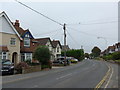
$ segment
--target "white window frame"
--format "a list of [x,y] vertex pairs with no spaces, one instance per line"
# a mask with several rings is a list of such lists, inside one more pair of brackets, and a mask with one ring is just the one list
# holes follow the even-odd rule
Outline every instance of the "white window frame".
[[[2,52],[2,59],[9,59],[8,58],[8,53],[6,52]],[[5,53],[5,54],[4,55],[4,53]],[[5,57],[6,58],[4,58],[4,57]]]
[[10,43],[10,45],[16,45],[16,38],[11,38]]
[[[30,60],[31,62],[32,58],[32,53],[25,53],[25,61]],[[28,57],[29,57],[29,58],[28,59]]]
[[[26,47],[30,47],[30,38],[26,38],[25,36],[24,41],[24,46]],[[27,45],[26,43],[27,41]]]

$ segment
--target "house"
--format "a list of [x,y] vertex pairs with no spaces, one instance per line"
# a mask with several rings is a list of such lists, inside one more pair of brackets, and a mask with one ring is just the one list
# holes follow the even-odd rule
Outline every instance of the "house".
[[118,51],[120,51],[120,42],[118,43],[116,43],[115,45],[115,49],[116,53]]
[[20,62],[20,42],[22,39],[17,31],[12,24],[11,21],[5,12],[1,12],[0,15],[0,59],[7,59],[11,60],[14,64],[16,64]]
[[109,46],[107,49],[107,54],[114,53],[115,51],[115,46],[113,45],[114,46]]
[[30,31],[28,30],[30,29],[25,30],[22,28],[20,26],[19,20],[16,20],[15,23],[13,23],[14,26],[22,39],[20,43],[20,52],[21,56],[20,54],[21,58],[21,61],[28,61],[26,60],[32,61],[33,54],[34,50],[37,46],[35,45],[37,45],[35,41],[34,43],[34,38]]
[[61,52],[62,48],[61,44],[59,40],[54,40],[52,41],[53,47],[53,52],[55,59],[61,56]]
[[54,56],[53,49],[53,45],[50,38],[48,37],[46,38],[38,38],[34,39],[34,42],[37,42],[37,45],[42,46],[47,46],[49,49],[51,53],[51,61],[53,61],[55,57]]

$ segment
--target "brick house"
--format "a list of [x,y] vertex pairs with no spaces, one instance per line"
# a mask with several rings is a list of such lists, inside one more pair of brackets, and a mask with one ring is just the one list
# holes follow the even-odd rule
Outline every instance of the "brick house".
[[28,30],[29,29],[25,30],[22,28],[20,26],[19,20],[16,20],[15,24],[14,22],[13,24],[17,31],[20,35],[20,36],[22,39],[20,43],[20,49],[21,57],[21,61],[31,60],[30,61],[32,60],[32,55],[35,48],[35,42],[33,42],[34,38],[30,31]]

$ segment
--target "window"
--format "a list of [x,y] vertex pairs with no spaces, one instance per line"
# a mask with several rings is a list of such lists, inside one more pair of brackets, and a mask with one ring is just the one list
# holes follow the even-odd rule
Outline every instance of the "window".
[[29,47],[30,47],[30,39],[28,38],[24,38],[24,46]]
[[25,54],[23,52],[21,55],[21,61],[25,61]]
[[31,53],[26,53],[26,60],[30,60],[31,61],[32,60],[32,56]]
[[28,38],[30,37],[29,34],[26,34],[25,37]]
[[16,39],[15,38],[11,38],[10,43],[11,45],[15,45],[16,41]]
[[3,52],[3,58],[1,59],[6,59],[7,55],[6,57],[6,52]]
[[57,52],[59,52],[59,47],[57,47]]
[[2,52],[0,50],[0,62],[2,59]]

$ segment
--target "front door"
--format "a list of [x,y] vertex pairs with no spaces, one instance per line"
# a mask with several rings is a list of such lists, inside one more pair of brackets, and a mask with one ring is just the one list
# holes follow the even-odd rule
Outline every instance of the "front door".
[[16,66],[17,60],[17,53],[15,51],[12,55],[12,64],[13,62]]

